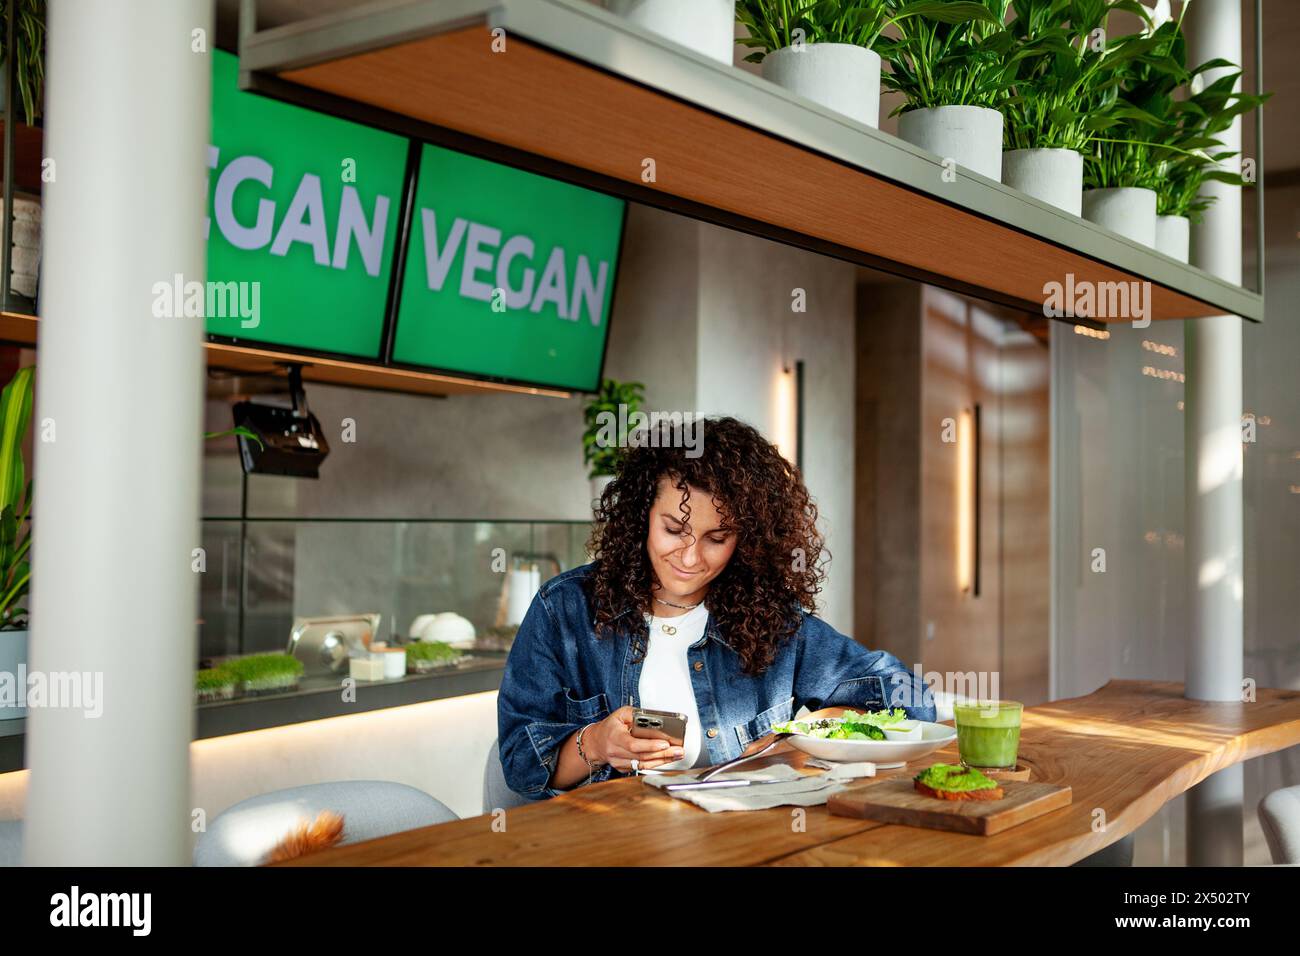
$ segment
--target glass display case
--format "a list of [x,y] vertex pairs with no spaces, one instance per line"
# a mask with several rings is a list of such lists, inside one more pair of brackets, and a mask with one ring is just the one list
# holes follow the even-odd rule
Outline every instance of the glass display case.
[[203,660],[285,650],[297,619],[380,614],[377,640],[407,639],[414,624],[432,638],[448,633],[464,636],[466,625],[453,619],[459,630],[429,632],[431,616],[450,612],[470,622],[482,652],[504,652],[510,635],[539,585],[556,574],[586,562],[591,522],[575,521],[380,520],[336,518],[234,518],[204,518],[202,540],[206,565],[201,580],[199,659]]

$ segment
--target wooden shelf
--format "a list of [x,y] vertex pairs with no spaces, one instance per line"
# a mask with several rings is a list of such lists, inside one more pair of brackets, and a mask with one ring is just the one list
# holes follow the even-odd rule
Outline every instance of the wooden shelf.
[[[630,198],[1041,314],[1047,282],[1152,282],[1152,319],[1175,319],[1227,314],[1262,320],[1263,298],[973,173],[960,170],[955,182],[945,182],[940,158],[808,102],[742,70],[711,61],[580,0],[427,0],[350,10],[251,34],[241,47],[241,82],[245,88],[403,133],[428,138]],[[506,51],[492,52],[492,28],[505,29]],[[656,182],[642,182],[644,160],[655,162]]]
[[304,381],[372,389],[439,396],[504,392],[555,397],[569,397],[569,392],[535,387],[490,383],[427,372],[388,367],[281,351],[208,342],[204,344],[208,367],[248,374],[279,373],[285,364],[302,364]]
[[[380,366],[365,363],[278,350],[205,342],[204,347],[208,367],[247,375],[282,374],[285,364],[302,364],[304,381],[378,390],[438,396],[508,392],[553,397],[568,397],[571,393],[558,390],[485,382],[428,372]],[[35,348],[37,344],[38,320],[35,316],[0,311],[0,342]]]
[[3,310],[0,314],[0,341],[8,344],[34,348],[37,340],[37,320],[34,316]]

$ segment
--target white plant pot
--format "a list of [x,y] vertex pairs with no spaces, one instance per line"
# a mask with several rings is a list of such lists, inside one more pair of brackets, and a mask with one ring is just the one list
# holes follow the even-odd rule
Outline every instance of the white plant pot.
[[35,298],[40,257],[41,219],[41,207],[39,202],[15,196],[11,254],[11,287],[17,292],[29,298]]
[[11,289],[29,299],[35,299],[37,290],[38,279],[36,275],[28,273],[20,273],[15,271],[11,273]]
[[42,208],[39,201],[15,196],[14,204],[14,221],[19,221],[40,223],[42,219]]
[[1142,188],[1123,187],[1086,190],[1083,194],[1083,218],[1094,223],[1149,247],[1154,247],[1156,242],[1157,196],[1153,190]]
[[735,42],[735,0],[607,0],[608,9],[639,26],[728,65],[732,65]]
[[33,248],[24,246],[12,245],[12,270],[14,274],[28,274],[35,275],[39,262],[39,248]]
[[31,249],[40,249],[41,225],[39,220],[27,220],[15,218],[12,227],[13,246]]
[[879,119],[881,61],[879,55],[869,49],[851,44],[837,43],[805,44],[802,48],[787,47],[767,54],[762,61],[764,78],[792,92],[873,128],[877,128]]
[[942,106],[903,112],[899,118],[898,131],[900,138],[945,159],[953,160],[962,167],[996,181],[1001,181],[1003,130],[1003,117],[999,111],[979,106]]
[[1190,220],[1185,216],[1174,216],[1162,215],[1157,217],[1155,246],[1158,251],[1182,263],[1189,263],[1190,243]]
[[1074,150],[1054,148],[1004,150],[1002,162],[1002,180],[1005,184],[1030,196],[1077,216],[1081,216],[1083,184],[1083,156]]
[[[12,687],[15,701],[20,694],[26,679],[26,665],[28,661],[28,630],[0,630],[0,676],[0,681]],[[27,708],[8,701],[7,696],[5,702],[0,702],[0,721],[22,718],[26,716]]]

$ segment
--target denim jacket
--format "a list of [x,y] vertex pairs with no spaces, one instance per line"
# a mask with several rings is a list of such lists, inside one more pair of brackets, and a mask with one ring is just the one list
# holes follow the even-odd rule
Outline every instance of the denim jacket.
[[[498,698],[499,747],[506,782],[513,791],[535,800],[563,792],[550,786],[561,746],[572,733],[625,705],[638,706],[641,661],[634,660],[633,643],[627,633],[597,638],[584,586],[591,564],[555,576],[540,588],[523,620],[509,655]],[[804,705],[813,710],[832,705],[867,711],[900,705],[914,719],[935,720],[932,694],[919,677],[888,652],[869,650],[812,615],[804,614],[797,632],[778,649],[774,663],[759,676],[742,673],[739,660],[710,617],[703,637],[688,649],[691,679],[710,765],[739,756],[750,743],[766,734],[773,723],[789,720]],[[620,773],[605,765],[593,774],[593,782],[608,779]]]

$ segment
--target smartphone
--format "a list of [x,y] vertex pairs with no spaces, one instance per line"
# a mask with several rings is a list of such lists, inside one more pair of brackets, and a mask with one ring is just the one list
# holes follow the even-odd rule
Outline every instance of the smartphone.
[[661,739],[669,741],[674,746],[683,746],[688,717],[684,714],[643,708],[638,708],[633,713],[631,733],[634,737],[649,739]]

